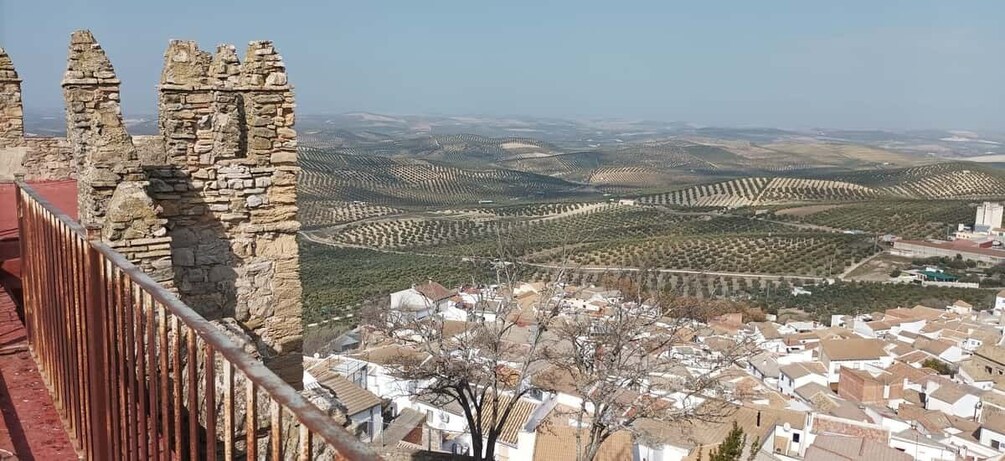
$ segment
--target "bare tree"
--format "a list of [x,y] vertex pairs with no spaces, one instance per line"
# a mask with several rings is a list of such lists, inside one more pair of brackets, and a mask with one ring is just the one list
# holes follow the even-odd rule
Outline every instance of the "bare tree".
[[[421,363],[409,356],[387,366],[396,378],[419,383],[413,397],[426,398],[440,404],[457,403],[462,410],[472,440],[470,454],[478,459],[494,460],[496,444],[502,434],[506,423],[523,396],[535,389],[546,390],[534,384],[531,378],[540,370],[545,368],[546,352],[555,337],[549,333],[550,326],[559,313],[556,294],[563,289],[561,283],[550,283],[539,295],[539,302],[523,307],[513,293],[517,280],[514,264],[507,264],[507,258],[498,258],[491,263],[497,274],[498,286],[492,296],[479,297],[475,305],[468,307],[465,321],[450,321],[436,315],[419,318],[391,310],[371,309],[363,316],[374,334],[381,332],[396,343],[409,345],[426,357]],[[561,281],[567,273],[563,269],[556,278]]]
[[717,419],[725,416],[732,407],[729,403],[738,397],[722,378],[722,374],[749,350],[749,345],[739,341],[723,350],[687,354],[680,350],[697,351],[700,347],[692,339],[696,331],[704,326],[710,317],[730,307],[723,301],[678,298],[661,294],[647,286],[648,275],[642,270],[631,278],[615,279],[611,285],[621,291],[623,302],[598,315],[575,315],[557,325],[554,330],[559,339],[549,349],[549,361],[571,376],[576,390],[582,396],[581,405],[572,417],[577,423],[577,461],[594,460],[602,444],[612,435],[623,430],[634,431],[636,423],[643,420],[674,422]]

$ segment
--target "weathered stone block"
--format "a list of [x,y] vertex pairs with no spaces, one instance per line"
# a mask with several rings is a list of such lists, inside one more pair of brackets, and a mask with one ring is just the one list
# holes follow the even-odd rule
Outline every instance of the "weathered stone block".
[[270,157],[270,162],[275,164],[290,163],[297,163],[297,152],[274,152]]
[[193,249],[189,248],[175,248],[172,252],[172,258],[175,265],[188,267],[195,266],[195,257]]

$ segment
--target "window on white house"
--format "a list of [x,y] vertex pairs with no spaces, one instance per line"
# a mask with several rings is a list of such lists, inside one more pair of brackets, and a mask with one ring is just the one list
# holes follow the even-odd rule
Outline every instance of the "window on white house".
[[800,441],[800,434],[794,432],[792,437],[792,441],[795,443],[801,442]]

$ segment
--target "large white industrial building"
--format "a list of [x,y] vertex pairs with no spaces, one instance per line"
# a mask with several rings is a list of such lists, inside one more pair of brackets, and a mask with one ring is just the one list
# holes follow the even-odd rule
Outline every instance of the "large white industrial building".
[[989,202],[985,202],[977,207],[974,229],[975,232],[988,232],[993,229],[997,229],[1002,227],[1003,215],[1005,208],[1001,203]]

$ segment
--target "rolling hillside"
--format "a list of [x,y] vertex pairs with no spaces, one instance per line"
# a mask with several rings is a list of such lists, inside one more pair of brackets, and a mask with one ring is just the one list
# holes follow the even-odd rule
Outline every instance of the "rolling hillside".
[[445,165],[425,160],[353,155],[302,147],[300,162],[303,169],[300,180],[300,189],[304,195],[339,201],[357,201],[390,207],[472,204],[482,201],[504,202],[582,197],[598,195],[594,189],[557,178],[519,171],[496,168],[468,169]]
[[694,186],[666,193],[641,196],[640,201],[647,204],[693,207],[715,207],[734,208],[748,206],[811,202],[854,201],[883,198],[892,199],[993,199],[1005,197],[1005,173],[982,165],[958,162],[890,170],[862,172],[837,176],[832,179],[815,179],[784,177],[754,177]]

